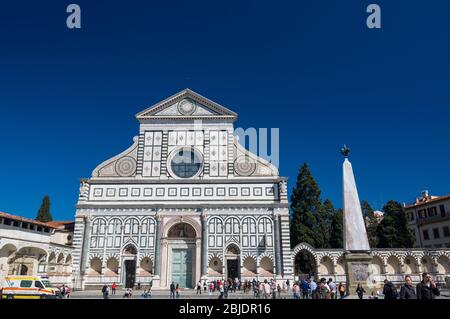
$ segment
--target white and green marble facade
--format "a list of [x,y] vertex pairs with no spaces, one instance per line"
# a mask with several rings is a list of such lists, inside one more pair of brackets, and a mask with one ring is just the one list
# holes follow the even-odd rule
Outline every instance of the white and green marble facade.
[[[293,270],[289,232],[289,213],[287,195],[287,179],[279,176],[277,168],[268,162],[244,149],[235,138],[233,124],[237,117],[235,113],[189,90],[185,90],[145,110],[136,116],[140,123],[140,130],[131,147],[95,168],[91,177],[81,181],[79,200],[77,205],[73,260],[73,279],[75,288],[86,289],[106,283],[125,283],[125,260],[135,259],[136,263],[135,282],[147,283],[152,279],[154,287],[167,288],[172,280],[173,253],[188,249],[192,254],[192,261],[188,264],[191,286],[200,279],[228,278],[227,260],[237,260],[240,279],[264,278],[293,279]],[[191,178],[179,178],[172,170],[171,161],[180,149],[192,149],[201,160],[199,171]],[[169,234],[170,229],[187,223],[192,236],[174,236]]]

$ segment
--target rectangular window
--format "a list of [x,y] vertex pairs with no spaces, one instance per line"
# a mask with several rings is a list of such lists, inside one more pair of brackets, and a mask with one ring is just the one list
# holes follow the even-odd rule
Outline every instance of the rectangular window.
[[7,225],[11,225],[11,220],[9,219],[4,219],[4,224]]
[[435,239],[436,239],[440,238],[439,229],[440,228],[433,228],[433,235]]
[[437,216],[437,212],[436,207],[430,207],[432,208],[428,208],[428,217],[430,217]]
[[443,229],[444,237],[450,237],[450,227],[448,226],[444,226]]
[[107,246],[108,248],[112,248],[113,244],[113,238],[112,236],[108,236],[107,241]]
[[428,230],[423,230],[423,236],[424,240],[429,240],[429,235]]
[[27,229],[28,228],[28,224],[26,223],[22,223],[22,228]]
[[29,280],[22,280],[20,283],[20,287],[28,288],[32,286],[33,281]]
[[445,207],[444,205],[440,205],[440,211],[441,217],[445,217],[446,214]]
[[103,248],[104,246],[104,237],[99,237],[98,240],[98,246],[99,248]]

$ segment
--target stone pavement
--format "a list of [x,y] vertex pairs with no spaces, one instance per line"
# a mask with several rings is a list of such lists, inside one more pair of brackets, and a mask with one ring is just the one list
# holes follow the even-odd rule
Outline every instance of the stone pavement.
[[[218,291],[211,294],[202,291],[202,294],[197,294],[195,289],[185,289],[180,294],[180,299],[217,299],[220,295]],[[89,290],[85,291],[73,291],[70,297],[73,299],[102,299],[102,295],[101,291],[93,290]],[[235,293],[228,293],[228,299],[255,299],[252,293],[244,294],[242,290]],[[151,299],[169,299],[169,290],[153,290]],[[121,289],[116,291],[116,295],[109,295],[110,299],[122,299],[125,291]],[[133,295],[131,299],[146,299],[141,296],[144,290],[133,290]],[[450,299],[450,290],[441,290],[441,295],[437,299]],[[281,299],[293,299],[291,293],[281,293]],[[355,294],[351,296],[348,296],[344,299],[359,299]],[[368,299],[368,295],[364,295],[364,299]]]

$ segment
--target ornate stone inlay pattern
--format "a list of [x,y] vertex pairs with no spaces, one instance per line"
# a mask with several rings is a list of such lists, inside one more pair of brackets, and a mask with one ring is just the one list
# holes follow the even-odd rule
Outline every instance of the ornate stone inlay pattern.
[[256,168],[256,162],[252,159],[246,156],[239,156],[235,161],[234,165],[236,173],[241,176],[249,176],[253,174],[255,172]]
[[116,171],[118,175],[123,176],[132,176],[136,169],[136,162],[133,158],[129,157],[124,157],[117,161],[116,166]]
[[196,111],[197,107],[196,103],[194,101],[186,99],[184,99],[178,103],[178,111],[183,115],[191,115]]

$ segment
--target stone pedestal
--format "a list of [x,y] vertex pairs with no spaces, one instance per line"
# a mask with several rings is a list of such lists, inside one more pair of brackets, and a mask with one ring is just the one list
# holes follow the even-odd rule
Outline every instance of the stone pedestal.
[[160,276],[159,275],[155,275],[154,277],[153,275],[152,282],[152,288],[161,288]]
[[356,289],[358,284],[361,284],[368,294],[370,289],[368,289],[370,282],[369,266],[372,260],[372,256],[367,252],[359,252],[355,253],[349,252],[351,253],[345,253],[344,257],[345,267],[347,278],[346,289],[348,295],[356,295]]

